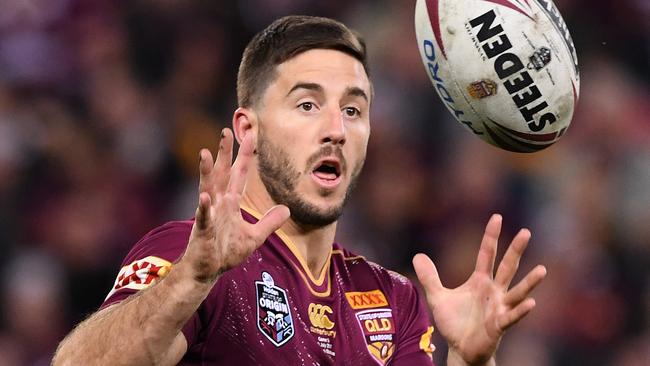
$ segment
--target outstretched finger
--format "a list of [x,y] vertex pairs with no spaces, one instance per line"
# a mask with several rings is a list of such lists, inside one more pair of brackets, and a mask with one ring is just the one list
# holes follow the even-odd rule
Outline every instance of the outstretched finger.
[[495,277],[495,282],[503,288],[507,290],[519,266],[520,259],[528,244],[531,236],[530,231],[526,229],[522,229],[513,239],[497,269]]
[[200,175],[199,180],[199,193],[206,192],[212,197],[214,197],[213,188],[214,183],[213,166],[214,165],[212,153],[207,149],[201,149],[199,153],[199,171]]
[[221,133],[221,137],[217,157],[214,168],[214,187],[216,192],[222,194],[226,191],[230,177],[233,153],[233,143],[234,139],[232,131],[228,128],[224,128]]
[[419,281],[425,290],[427,297],[436,298],[438,293],[444,288],[439,277],[437,270],[434,263],[427,255],[418,252],[414,257],[412,262]]
[[500,214],[493,214],[487,224],[486,227],[477,258],[475,270],[477,272],[487,274],[492,277],[493,273],[499,235],[501,230],[502,218]]
[[519,303],[525,299],[537,285],[539,285],[546,275],[546,269],[543,265],[538,265],[532,270],[515,286],[510,290],[506,294],[504,299],[507,305],[513,306]]
[[265,215],[253,226],[254,230],[254,238],[258,245],[261,245],[270,235],[281,227],[286,221],[289,218],[290,214],[288,207],[281,205],[276,205],[267,211]]
[[242,140],[237,157],[232,167],[229,183],[227,188],[228,192],[242,194],[244,189],[250,161],[253,156],[254,147],[252,133],[247,133]]
[[211,223],[211,198],[209,194],[205,192],[201,192],[199,195],[199,203],[196,210],[195,217],[196,228],[202,231],[207,229]]
[[528,314],[536,305],[534,298],[527,298],[515,307],[504,314],[500,317],[497,321],[498,326],[501,331],[504,331],[515,324]]

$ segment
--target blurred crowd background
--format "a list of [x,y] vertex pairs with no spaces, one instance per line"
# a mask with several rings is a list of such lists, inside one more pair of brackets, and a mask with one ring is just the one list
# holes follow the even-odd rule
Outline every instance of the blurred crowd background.
[[[0,365],[47,365],[60,339],[78,322],[97,309],[110,289],[125,253],[145,232],[168,220],[192,217],[197,199],[197,155],[200,147],[216,148],[219,130],[230,124],[235,104],[235,76],[241,53],[250,37],[278,16],[294,13],[329,16],[343,21],[366,36],[376,92],[372,113],[372,134],[365,172],[339,227],[339,242],[387,267],[412,276],[411,257],[421,250],[435,259],[445,286],[460,285],[471,272],[484,226],[493,211],[504,214],[503,248],[520,227],[529,227],[534,235],[520,269],[524,272],[543,262],[550,273],[536,293],[537,307],[532,314],[508,333],[497,355],[500,365],[650,365],[650,3],[646,0],[556,0],[572,33],[578,51],[582,81],[579,105],[570,129],[559,143],[532,156],[503,152],[484,143],[458,125],[440,103],[420,61],[413,26],[414,1],[376,0],[247,0],[235,1],[131,0],[1,0],[0,13]],[[437,337],[436,361],[443,365],[444,343]]]

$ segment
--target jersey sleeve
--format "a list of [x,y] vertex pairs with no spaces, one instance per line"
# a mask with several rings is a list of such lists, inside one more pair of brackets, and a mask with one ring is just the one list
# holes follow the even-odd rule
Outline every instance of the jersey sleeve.
[[[171,222],[153,230],[147,234],[138,242],[134,246],[125,258],[117,275],[114,284],[100,308],[102,309],[119,302],[151,286],[166,276],[172,268],[174,263],[182,256],[186,248],[193,223],[187,220],[182,222]],[[195,341],[201,327],[198,315],[195,313],[184,326],[182,330],[187,341],[189,348]]]
[[425,302],[410,281],[400,275],[393,274],[400,277],[394,289],[394,297],[398,310],[397,319],[399,326],[398,330],[396,350],[390,366],[433,366],[432,355],[434,348],[431,342],[433,328],[430,323],[427,307]]

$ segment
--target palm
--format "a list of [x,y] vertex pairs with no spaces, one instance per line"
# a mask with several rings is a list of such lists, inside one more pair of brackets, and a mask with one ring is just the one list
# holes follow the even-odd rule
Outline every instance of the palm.
[[528,242],[530,235],[527,230],[522,230],[513,240],[497,270],[496,276],[493,277],[494,262],[501,220],[496,214],[488,223],[478,256],[475,270],[467,281],[458,288],[449,289],[442,286],[435,267],[429,258],[419,253],[414,259],[414,265],[419,278],[427,294],[427,301],[433,314],[435,322],[440,333],[449,342],[449,347],[459,354],[466,363],[479,363],[488,361],[494,354],[504,331],[523,317],[535,306],[534,300],[526,297],[545,275],[545,267],[539,266],[529,273],[519,284],[508,290],[510,283],[516,272],[520,258]]
[[232,164],[233,135],[229,129],[224,129],[218,155],[215,163],[211,153],[204,148],[200,153],[200,164],[199,203],[196,213],[196,218],[186,252],[182,260],[188,262],[193,269],[195,278],[213,284],[219,274],[238,265],[243,261],[276,230],[288,219],[290,212],[285,206],[279,205],[273,207],[255,224],[250,224],[243,219],[240,212],[240,203],[245,186],[246,176],[254,150],[252,134],[248,134],[243,138],[236,161]]
[[505,309],[499,305],[502,295],[493,285],[491,280],[485,276],[475,273],[464,285],[452,290],[445,289],[443,293],[439,298],[439,303],[433,310],[434,318],[439,331],[445,339],[450,340],[450,346],[459,350],[467,350],[467,359],[481,359],[492,354],[496,348],[501,332],[495,325],[495,320]]

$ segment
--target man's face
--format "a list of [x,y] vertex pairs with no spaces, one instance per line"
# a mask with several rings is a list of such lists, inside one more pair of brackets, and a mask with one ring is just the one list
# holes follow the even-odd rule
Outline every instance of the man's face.
[[287,205],[291,212],[293,220],[302,225],[323,226],[336,221],[341,214],[346,200],[363,165],[370,131],[369,121],[370,83],[362,64],[353,57],[339,51],[316,49],[302,53],[277,66],[277,78],[267,88],[258,109],[259,127],[256,150],[258,158],[260,177],[274,202]]

